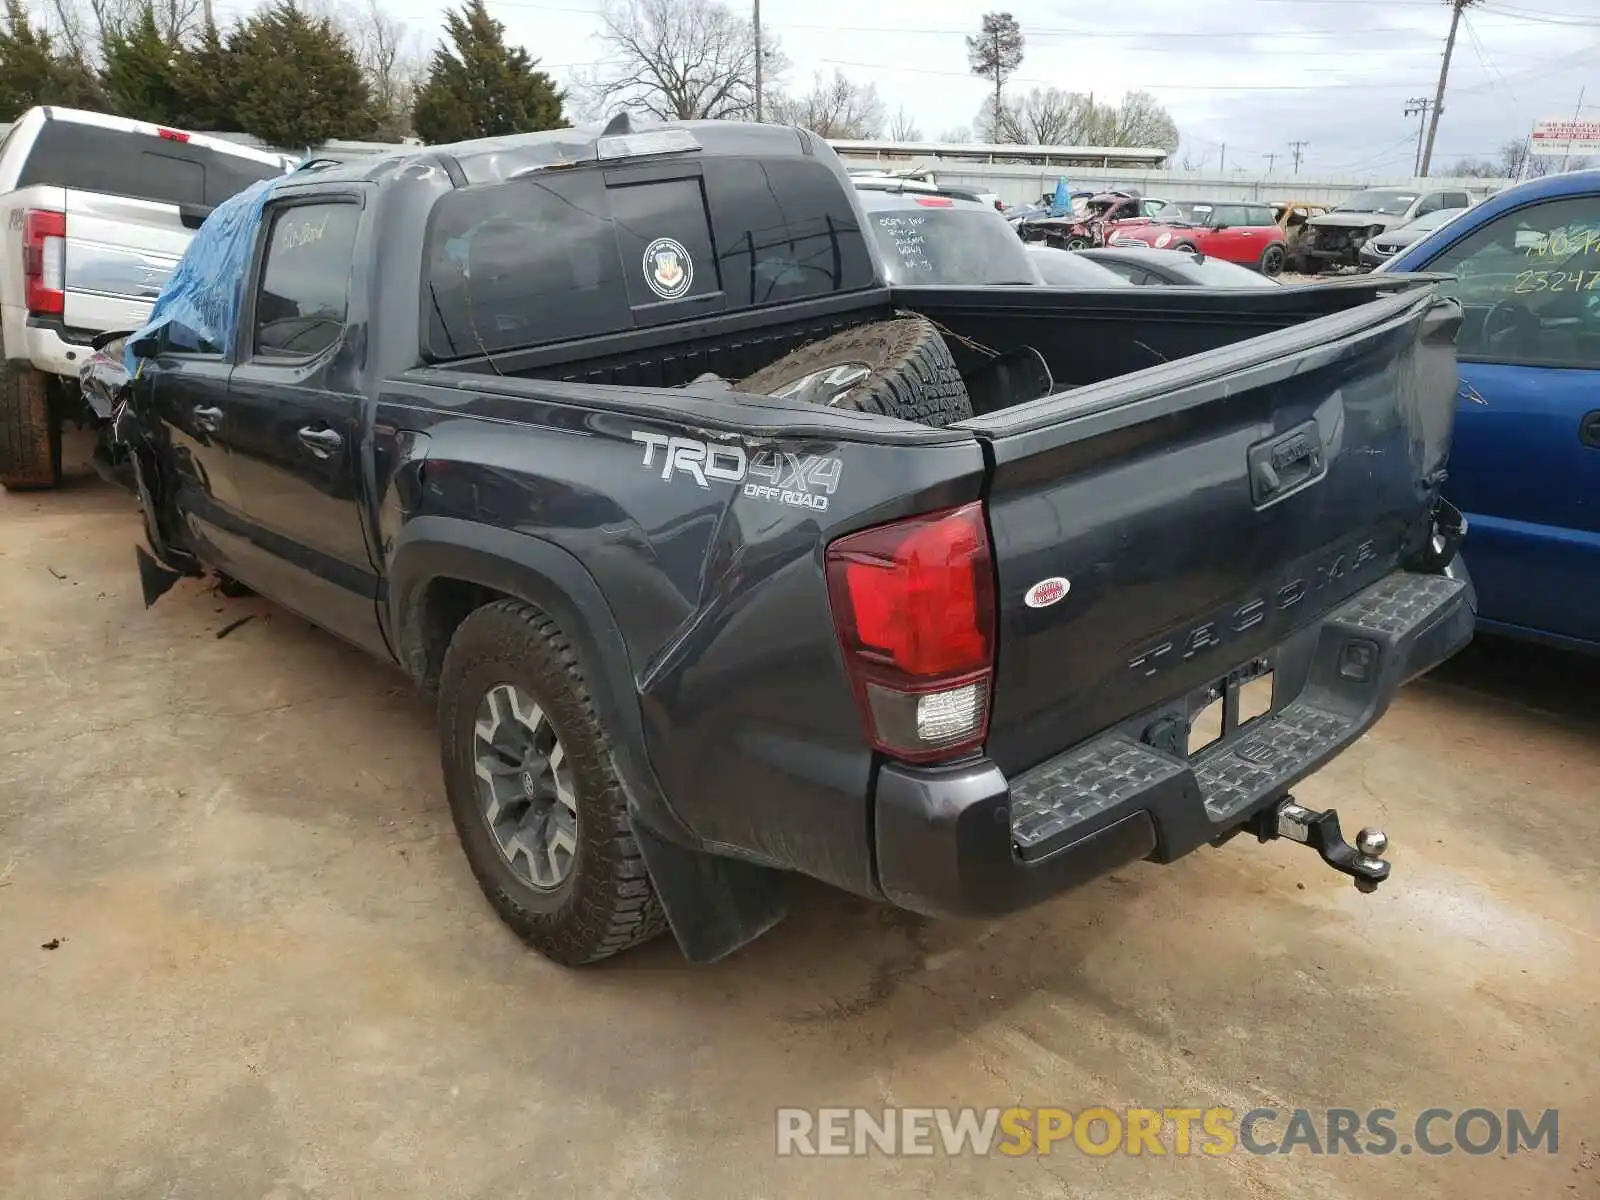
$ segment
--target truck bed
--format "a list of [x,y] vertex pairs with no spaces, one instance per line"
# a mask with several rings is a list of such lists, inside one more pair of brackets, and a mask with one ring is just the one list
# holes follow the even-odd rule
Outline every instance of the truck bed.
[[732,379],[746,377],[797,347],[847,328],[909,311],[927,316],[947,332],[947,341],[963,372],[979,366],[990,350],[1002,352],[1033,345],[1044,357],[1059,388],[1074,388],[1107,381],[1361,306],[1376,298],[1427,284],[1429,276],[1360,277],[1316,286],[1232,291],[1152,288],[1090,291],[1036,287],[902,287],[721,316],[713,322],[649,329],[522,351],[459,359],[438,368],[449,371],[631,387],[682,387],[705,372]]

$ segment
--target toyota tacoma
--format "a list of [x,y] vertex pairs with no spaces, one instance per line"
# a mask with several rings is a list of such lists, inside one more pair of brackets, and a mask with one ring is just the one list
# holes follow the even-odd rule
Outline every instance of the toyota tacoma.
[[[1439,498],[1453,421],[1459,310],[1424,276],[1383,275],[1322,288],[1235,291],[894,285],[842,163],[819,137],[787,127],[718,122],[635,128],[612,124],[406,151],[381,161],[300,170],[235,196],[209,218],[126,352],[132,390],[118,422],[145,518],[139,564],[147,604],[182,576],[217,572],[393,663],[436,698],[445,791],[467,859],[498,914],[531,944],[562,963],[587,963],[670,929],[691,960],[714,961],[779,921],[789,872],[925,914],[996,914],[1026,906],[1138,859],[1165,863],[1241,832],[1295,838],[1368,891],[1390,872],[1378,830],[1346,843],[1335,815],[1295,805],[1289,790],[1368,730],[1403,683],[1470,639],[1474,598],[1454,553],[1462,524]],[[903,222],[894,253],[914,260],[921,230]]]

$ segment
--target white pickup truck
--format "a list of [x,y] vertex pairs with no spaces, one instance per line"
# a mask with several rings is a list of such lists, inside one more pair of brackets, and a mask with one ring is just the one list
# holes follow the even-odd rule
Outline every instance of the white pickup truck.
[[258,180],[285,173],[293,159],[214,138],[102,114],[54,107],[35,107],[16,121],[0,146],[0,440],[0,484],[9,489],[54,487],[61,478],[61,432],[64,421],[104,419],[84,404],[76,379],[99,334],[138,328],[193,234],[214,206]]

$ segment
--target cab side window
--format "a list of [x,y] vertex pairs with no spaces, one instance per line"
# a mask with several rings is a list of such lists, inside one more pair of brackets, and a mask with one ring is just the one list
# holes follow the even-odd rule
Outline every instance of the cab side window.
[[1441,289],[1463,304],[1464,319],[1457,350],[1463,360],[1555,367],[1600,368],[1600,195],[1547,201],[1502,214],[1456,242],[1422,268],[1452,274],[1457,278]]
[[254,306],[253,353],[256,358],[293,360],[314,357],[331,347],[342,335],[346,320],[354,246],[361,210],[357,203],[333,203],[286,205],[271,215],[271,227]]

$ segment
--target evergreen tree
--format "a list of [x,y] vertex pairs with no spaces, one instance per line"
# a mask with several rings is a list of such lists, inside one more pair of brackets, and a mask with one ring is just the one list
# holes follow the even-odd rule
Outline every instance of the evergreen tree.
[[121,30],[108,31],[103,44],[105,64],[101,78],[108,105],[113,112],[133,119],[168,125],[183,123],[183,107],[176,77],[178,48],[163,35],[157,23],[154,7],[148,1]]
[[282,149],[295,150],[317,146],[333,137],[362,137],[374,127],[369,90],[349,40],[330,17],[313,18],[293,0],[276,0],[239,24],[226,40],[238,128]]
[[4,21],[0,31],[0,119],[13,121],[30,107],[45,104],[92,108],[100,107],[103,101],[94,72],[76,55],[58,52],[48,31],[32,27],[26,7],[20,0],[6,0]]
[[232,55],[222,36],[214,26],[206,28],[194,44],[179,46],[174,53],[170,83],[174,94],[174,110],[173,123],[187,129],[202,131],[234,131],[240,128],[237,113],[237,88]]
[[480,137],[558,128],[566,124],[561,111],[565,96],[547,73],[536,70],[537,63],[524,48],[506,45],[504,26],[488,14],[483,0],[467,0],[462,9],[445,15],[450,42],[434,50],[426,82],[419,90],[413,112],[413,124],[419,136],[429,143],[444,143]]

